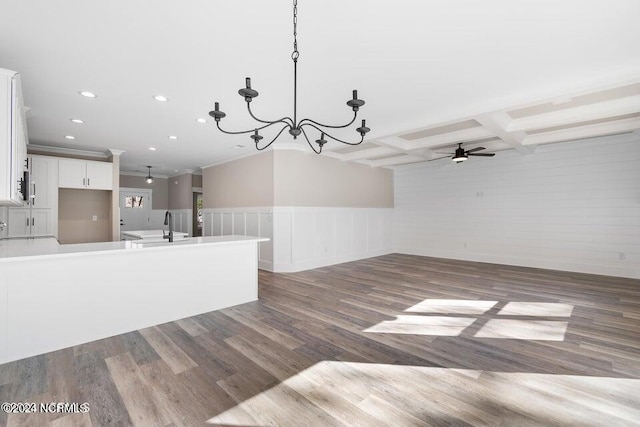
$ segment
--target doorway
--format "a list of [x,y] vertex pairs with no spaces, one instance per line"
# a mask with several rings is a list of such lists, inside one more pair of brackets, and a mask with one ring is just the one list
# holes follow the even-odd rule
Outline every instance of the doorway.
[[133,188],[123,189],[121,187],[119,195],[120,219],[120,231],[147,230],[149,222],[149,215],[151,207],[151,190],[147,189],[135,189]]
[[193,192],[193,237],[199,237],[203,235],[203,204],[202,193],[198,192]]

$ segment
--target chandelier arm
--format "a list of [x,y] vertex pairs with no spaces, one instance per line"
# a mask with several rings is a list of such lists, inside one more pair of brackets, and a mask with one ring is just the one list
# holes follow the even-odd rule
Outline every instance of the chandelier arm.
[[250,107],[250,103],[247,103],[247,105],[248,111],[251,117],[258,122],[271,124],[286,121],[284,120],[289,120],[291,125],[292,126],[293,126],[293,122],[291,118],[287,116],[288,117],[284,117],[279,120],[275,121],[268,121],[257,118],[253,113]]
[[299,122],[299,126],[300,125],[304,124],[304,122],[308,122],[322,127],[329,128],[337,129],[340,128],[345,128],[353,124],[357,117],[357,112],[354,112],[354,116],[352,120],[348,123],[344,125],[338,126],[336,126],[326,125],[307,118],[303,119]]
[[261,127],[248,130],[244,131],[227,131],[221,128],[219,124],[219,121],[216,121],[216,124],[219,130],[226,134],[234,135],[250,133],[264,129],[278,123],[283,123],[287,126],[285,127],[290,127],[291,125],[287,122],[281,120],[273,122],[272,122],[268,124]]
[[280,136],[283,131],[289,127],[291,126],[287,123],[278,133],[268,144],[261,148],[258,147],[258,144],[256,144],[256,149],[259,151],[265,150],[267,148]]
[[329,137],[329,138],[344,144],[351,145],[357,145],[361,144],[364,140],[364,135],[362,136],[360,141],[358,142],[350,142],[342,140],[331,135],[327,133],[323,130],[313,124],[308,123],[304,123],[306,124],[300,125],[300,128],[304,133],[303,126],[309,126],[314,128],[320,132],[325,134],[325,136]]
[[306,133],[302,127],[300,127],[301,130],[308,144],[316,154],[320,154],[322,150],[322,147],[320,147],[318,151],[317,151],[309,139]]

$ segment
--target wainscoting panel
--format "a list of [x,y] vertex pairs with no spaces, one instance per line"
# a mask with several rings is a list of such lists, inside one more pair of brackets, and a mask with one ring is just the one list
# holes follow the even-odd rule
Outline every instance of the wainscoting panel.
[[[193,230],[192,226],[193,220],[193,213],[192,209],[187,209],[175,210],[169,210],[172,214],[173,222],[173,227],[174,231],[188,233],[189,237],[193,235]],[[167,228],[164,225],[160,228]],[[164,216],[163,219],[164,222]]]
[[258,243],[258,260],[259,268],[266,270],[272,271],[273,267],[273,215],[272,208],[268,207],[244,208],[208,209],[203,209],[204,231],[204,236],[239,235],[265,237],[271,241]]
[[225,235],[232,234],[265,237],[271,240],[259,244],[259,268],[276,272],[294,272],[391,253],[391,241],[392,209],[363,208],[285,207],[252,207],[248,208],[204,209],[204,235]]
[[338,208],[316,207],[274,207],[274,243],[275,253],[274,272],[294,272],[391,253],[391,232],[393,209],[375,208]]

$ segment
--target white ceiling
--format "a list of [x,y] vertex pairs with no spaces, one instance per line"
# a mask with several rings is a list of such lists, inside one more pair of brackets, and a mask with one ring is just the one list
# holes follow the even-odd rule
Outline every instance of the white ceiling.
[[[247,135],[234,137],[221,134],[212,122],[200,125],[194,119],[206,116],[216,100],[228,115],[222,125],[232,129],[254,127],[238,90],[248,75],[261,95],[251,104],[257,114],[270,118],[292,115],[291,0],[261,0],[105,1],[75,0],[40,1],[2,0],[0,23],[0,67],[21,72],[26,105],[31,108],[28,124],[31,144],[104,151],[108,148],[124,150],[122,168],[133,172],[151,164],[158,173],[169,174],[253,153],[254,149]],[[637,82],[640,78],[640,3],[636,0],[578,0],[519,2],[505,0],[427,1],[299,0],[299,115],[334,124],[350,120],[351,111],[345,104],[354,88],[367,103],[360,112],[372,129],[364,149],[390,148],[402,158],[393,162],[384,149],[354,159],[379,167],[431,158],[433,153],[401,144],[418,142],[414,132],[470,120],[483,120],[484,139],[497,135],[493,125],[508,127],[499,117],[519,118],[552,111],[536,105],[563,96]],[[512,130],[494,143],[496,149],[525,145],[522,139],[535,135]],[[442,139],[423,145],[430,150],[453,143]],[[84,89],[99,94],[93,101],[77,94]],[[165,94],[171,101],[162,104],[152,99],[154,94]],[[466,129],[477,136],[465,140],[479,140],[483,131]],[[72,117],[86,120],[82,126],[69,122]],[[356,138],[352,129],[337,135]],[[523,105],[534,109],[512,112]],[[64,135],[75,135],[75,141],[64,140]],[[327,145],[328,151],[344,147]],[[179,136],[177,141],[168,140],[169,135]],[[327,154],[344,158],[338,151]],[[247,145],[241,149],[231,148],[237,144]],[[280,139],[292,143],[290,135]]]

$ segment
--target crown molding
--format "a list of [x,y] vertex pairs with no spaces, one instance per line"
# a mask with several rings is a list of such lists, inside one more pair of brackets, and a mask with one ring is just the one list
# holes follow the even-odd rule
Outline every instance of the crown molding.
[[126,151],[122,150],[109,148],[107,151],[112,155],[115,156],[119,156],[121,155]]
[[[121,170],[119,174],[122,175],[130,176],[143,177],[147,177],[149,173],[145,172],[137,172],[123,171]],[[171,177],[165,175],[155,174],[155,172],[152,176],[154,179],[157,178],[167,179]]]
[[62,154],[91,157],[105,159],[111,156],[106,152],[84,150],[67,148],[50,146],[34,144],[28,144],[26,148],[36,150],[43,152],[59,154]]

